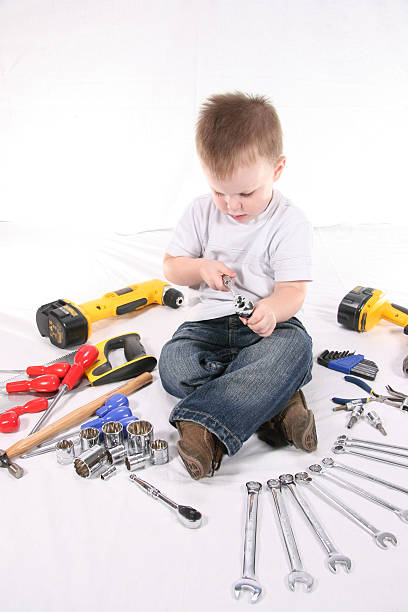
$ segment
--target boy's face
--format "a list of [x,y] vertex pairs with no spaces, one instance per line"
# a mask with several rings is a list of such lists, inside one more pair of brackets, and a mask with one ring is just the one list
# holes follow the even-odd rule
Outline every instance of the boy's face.
[[256,161],[247,166],[239,166],[232,176],[222,180],[215,177],[203,163],[203,170],[211,189],[215,205],[221,212],[230,216],[240,223],[247,223],[254,219],[266,209],[273,196],[273,184],[280,176],[287,160],[282,155],[275,164],[264,158],[258,157]]

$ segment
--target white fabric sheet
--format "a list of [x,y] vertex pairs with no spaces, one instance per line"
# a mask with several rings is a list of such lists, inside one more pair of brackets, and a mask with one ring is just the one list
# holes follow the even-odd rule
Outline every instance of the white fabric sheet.
[[[19,481],[1,469],[1,607],[8,612],[28,610],[68,612],[74,610],[163,610],[231,611],[248,604],[234,601],[232,585],[241,575],[246,501],[245,482],[252,479],[263,482],[282,473],[300,471],[329,454],[335,435],[346,432],[344,414],[332,412],[331,396],[361,397],[365,393],[344,381],[342,375],[315,364],[312,381],[304,388],[309,405],[315,412],[319,437],[319,449],[310,456],[291,447],[273,450],[253,436],[235,457],[225,459],[216,477],[195,482],[187,474],[176,453],[177,432],[168,424],[168,415],[176,400],[163,391],[156,370],[153,384],[129,397],[134,414],[152,421],[157,436],[169,440],[170,464],[146,469],[140,475],[177,502],[196,507],[205,515],[203,527],[197,531],[184,529],[169,510],[131,484],[125,469],[109,481],[79,479],[72,467],[60,466],[51,454],[19,461],[28,473]],[[0,252],[2,264],[2,289],[0,295],[0,368],[18,368],[51,361],[63,353],[36,332],[35,313],[37,306],[61,297],[80,303],[135,282],[162,276],[161,259],[170,234],[168,230],[125,236],[79,232],[64,235],[63,230],[31,232],[30,227],[0,223]],[[401,610],[405,608],[405,565],[408,529],[395,515],[348,492],[331,487],[375,525],[396,534],[400,546],[387,552],[379,549],[368,535],[310,492],[307,498],[313,503],[340,551],[352,557],[353,567],[349,576],[341,569],[334,575],[328,570],[323,549],[297,508],[292,503],[289,508],[305,568],[316,578],[313,593],[305,594],[301,586],[293,593],[286,587],[288,564],[277,527],[271,494],[264,489],[259,499],[257,573],[264,594],[255,607],[260,610],[343,610],[345,606],[363,610]],[[404,269],[408,254],[408,229],[386,225],[342,226],[315,229],[315,281],[311,284],[303,318],[314,340],[315,357],[324,349],[357,350],[381,367],[373,388],[383,394],[386,384],[408,393],[408,382],[401,370],[402,359],[408,352],[408,339],[399,327],[383,322],[364,335],[341,328],[336,321],[337,306],[343,296],[357,284],[381,288],[393,302],[408,306]],[[138,331],[147,352],[156,355],[183,318],[183,311],[153,305],[138,313],[96,323],[90,341],[96,342],[123,332]],[[408,415],[382,404],[371,404],[384,420],[389,442],[407,445]],[[348,456],[341,461],[408,486],[406,470]],[[66,398],[56,407],[52,420],[98,396],[103,391],[89,388]],[[38,415],[24,415],[20,432],[0,435],[0,446],[5,449],[30,431]],[[356,478],[356,483],[380,494],[403,508],[408,506],[407,496]],[[380,440],[383,436],[363,422],[352,430],[353,436]]]

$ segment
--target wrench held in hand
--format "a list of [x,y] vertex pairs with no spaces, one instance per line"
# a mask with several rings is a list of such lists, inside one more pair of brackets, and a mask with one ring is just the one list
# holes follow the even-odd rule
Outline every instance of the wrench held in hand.
[[364,489],[359,487],[336,475],[328,474],[324,468],[318,464],[315,464],[309,467],[312,472],[329,480],[340,486],[349,490],[366,499],[391,511],[397,515],[403,522],[408,523],[408,510],[404,510],[377,496]]
[[346,571],[349,572],[351,567],[351,562],[350,558],[338,552],[311,506],[299,492],[294,481],[293,475],[289,474],[285,474],[278,477],[281,484],[287,486],[320,540],[328,553],[328,564],[330,571],[337,572],[336,563],[343,565]]
[[280,526],[289,559],[291,570],[287,578],[289,587],[293,592],[296,582],[303,583],[307,592],[310,592],[313,586],[314,579],[308,572],[304,571],[297,546],[295,538],[285,504],[279,480],[275,479],[268,479],[267,485],[271,492],[273,497]]
[[352,467],[336,462],[331,458],[324,458],[322,461],[322,465],[327,468],[334,468],[345,471],[371,481],[381,484],[386,487],[396,490],[403,493],[408,494],[408,489],[375,476]]
[[[389,542],[395,546],[397,543],[397,539],[393,533],[381,531],[375,527],[367,520],[320,484],[318,483],[309,476],[307,472],[302,472],[295,475],[295,481],[307,485],[314,490],[343,514],[362,527],[372,535],[377,545],[383,549],[388,549],[387,542]],[[319,466],[315,464],[309,467],[310,471],[314,471],[312,468]]]
[[257,530],[257,517],[258,495],[262,487],[261,483],[254,481],[250,481],[246,483],[247,493],[247,505],[245,531],[243,570],[243,576],[235,583],[234,588],[235,597],[238,599],[242,590],[247,590],[252,592],[251,603],[255,603],[258,599],[262,592],[262,588],[258,582],[255,575],[256,532]]

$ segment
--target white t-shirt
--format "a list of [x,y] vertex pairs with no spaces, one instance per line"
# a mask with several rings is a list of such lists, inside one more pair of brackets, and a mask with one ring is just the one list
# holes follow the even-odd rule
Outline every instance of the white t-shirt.
[[[312,264],[311,260],[312,240],[312,228],[302,211],[275,189],[272,199],[266,210],[246,224],[240,223],[228,215],[223,213],[216,207],[210,194],[199,197],[190,204],[177,225],[166,251],[173,256],[214,259],[222,262],[237,274],[234,283],[236,291],[255,302],[272,294],[275,282],[312,280]],[[205,320],[235,314],[233,293],[214,290],[203,282],[197,289],[197,294],[186,314],[186,319],[192,321]]]

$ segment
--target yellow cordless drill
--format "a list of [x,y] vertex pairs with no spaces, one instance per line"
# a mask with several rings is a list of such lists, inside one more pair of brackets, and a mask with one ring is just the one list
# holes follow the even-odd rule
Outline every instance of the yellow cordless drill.
[[[408,309],[390,302],[382,291],[368,287],[357,286],[342,299],[338,309],[337,318],[338,322],[349,329],[361,332],[367,331],[373,328],[382,319],[396,324],[404,328],[404,333],[408,335]],[[408,356],[404,359],[403,366],[404,373],[408,376]]]
[[42,336],[47,336],[54,345],[63,348],[85,343],[90,336],[92,323],[110,317],[130,313],[140,309],[150,304],[163,304],[175,309],[181,306],[184,300],[183,294],[166,283],[158,279],[153,279],[148,281],[128,286],[122,289],[107,293],[100,298],[78,305],[68,300],[60,299],[39,307],[36,316],[37,326]]

